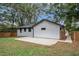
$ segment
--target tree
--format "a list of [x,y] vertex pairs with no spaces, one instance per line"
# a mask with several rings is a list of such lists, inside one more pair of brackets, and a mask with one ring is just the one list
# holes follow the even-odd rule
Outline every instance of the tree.
[[34,22],[36,22],[36,18],[37,9],[37,5],[35,4],[27,4],[29,3],[25,4],[26,3],[22,4],[9,4],[9,8],[10,7],[14,8],[17,12],[19,12],[23,14],[23,18],[26,20],[23,22],[28,21],[27,23],[29,24],[32,23],[32,20],[35,20]]
[[50,9],[52,11],[56,14],[56,17],[59,21],[62,20],[64,21],[65,29],[69,31],[70,35],[72,31],[76,30],[76,22],[78,22],[79,20],[78,21],[79,15],[78,17],[79,13],[79,4],[75,3],[73,4],[53,4]]
[[[26,3],[22,4],[2,4],[5,6],[13,8],[18,12],[22,14],[24,19],[22,21],[24,24],[25,22],[30,24],[31,23],[36,23],[39,16],[40,17],[42,15],[48,15],[49,13],[48,9],[49,11],[49,4],[50,6],[49,2],[47,5],[46,3],[40,4],[42,3],[38,4],[27,4],[29,3],[25,4]],[[49,15],[48,18],[51,18]]]

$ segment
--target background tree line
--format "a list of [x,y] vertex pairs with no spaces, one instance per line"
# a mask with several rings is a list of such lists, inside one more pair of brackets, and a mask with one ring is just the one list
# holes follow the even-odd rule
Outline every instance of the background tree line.
[[[78,28],[78,23],[77,23],[79,20],[78,21],[79,17],[79,4],[76,3],[72,4],[68,3],[70,4],[66,3],[67,4],[63,3],[65,4],[61,3],[57,3],[49,4],[51,3],[45,4],[47,3],[41,4],[42,3],[39,4],[27,3],[28,4],[24,3],[20,3],[22,4],[17,3],[13,3],[9,4],[11,3],[7,4],[9,3],[5,4],[4,3],[0,4],[0,9],[3,8],[2,10],[4,9],[8,10],[3,12],[4,13],[0,13],[0,19],[1,23],[0,21],[1,27],[1,28],[4,27],[15,27],[29,24],[33,24],[37,22],[38,21],[38,17],[41,17],[39,16],[43,14],[46,15],[52,15],[47,18],[50,19],[52,21],[59,23],[64,23],[62,24],[66,27],[64,28],[70,32],[76,30],[78,30],[79,26]],[[8,25],[9,26],[5,26],[5,23]],[[5,22],[4,21],[5,19]]]

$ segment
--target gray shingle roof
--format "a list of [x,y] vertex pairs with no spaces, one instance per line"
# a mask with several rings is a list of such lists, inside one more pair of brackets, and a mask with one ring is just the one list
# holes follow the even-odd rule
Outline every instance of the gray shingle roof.
[[31,24],[27,25],[18,27],[19,28],[32,28],[33,26],[33,24]]
[[44,21],[49,21],[47,22],[53,23],[60,26],[63,26],[55,22],[50,21],[46,19],[44,19],[35,24],[31,24],[23,26],[17,27],[20,28],[30,28],[34,27],[40,23]]

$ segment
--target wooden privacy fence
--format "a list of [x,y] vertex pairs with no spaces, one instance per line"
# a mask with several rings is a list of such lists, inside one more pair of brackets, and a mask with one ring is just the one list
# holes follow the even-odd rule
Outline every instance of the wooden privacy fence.
[[0,37],[16,37],[17,35],[17,33],[15,32],[0,32]]
[[71,38],[72,38],[74,48],[75,47],[79,47],[79,31],[76,31],[72,32]]
[[61,30],[60,31],[60,40],[66,40],[65,34],[65,30],[63,29]]
[[72,32],[72,40],[77,41],[79,41],[79,31],[76,31]]

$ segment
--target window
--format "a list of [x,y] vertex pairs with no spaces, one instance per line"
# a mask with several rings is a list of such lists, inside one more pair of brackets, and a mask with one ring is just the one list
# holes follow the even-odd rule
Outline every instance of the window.
[[46,30],[46,28],[41,28],[41,30]]
[[20,27],[20,32],[21,34],[22,30]]
[[28,28],[28,32],[31,32],[31,28]]
[[24,32],[26,32],[26,28],[24,28]]

